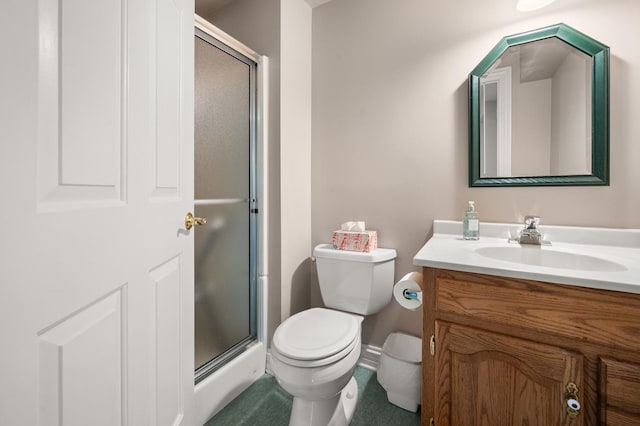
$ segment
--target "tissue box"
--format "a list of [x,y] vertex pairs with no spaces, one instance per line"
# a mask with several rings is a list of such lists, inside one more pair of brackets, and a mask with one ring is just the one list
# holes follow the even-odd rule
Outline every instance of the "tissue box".
[[373,231],[355,232],[338,230],[333,232],[332,239],[332,244],[334,249],[364,252],[371,252],[377,248],[377,232]]

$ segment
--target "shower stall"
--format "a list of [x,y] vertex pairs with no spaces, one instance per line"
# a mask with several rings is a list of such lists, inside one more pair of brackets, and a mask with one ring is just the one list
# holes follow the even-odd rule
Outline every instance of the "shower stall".
[[[258,56],[234,41],[241,48],[236,48],[216,34],[217,29],[205,21],[196,19],[195,50],[195,216],[205,218],[206,223],[198,227],[195,234],[195,370],[196,394],[202,381],[208,382],[215,381],[215,375],[225,376],[224,369],[252,370],[254,375],[264,373],[254,366],[238,367],[238,361],[249,349],[262,346],[255,358],[260,366],[264,364],[265,351],[260,317],[263,313],[261,292],[266,282],[264,255],[258,248],[265,242],[263,226],[265,210],[261,173],[264,168],[260,159],[264,158],[260,107],[263,94],[259,89],[265,58]],[[235,387],[227,381],[221,386]],[[209,396],[201,399],[208,401],[213,399]],[[218,382],[212,389],[221,387]]]

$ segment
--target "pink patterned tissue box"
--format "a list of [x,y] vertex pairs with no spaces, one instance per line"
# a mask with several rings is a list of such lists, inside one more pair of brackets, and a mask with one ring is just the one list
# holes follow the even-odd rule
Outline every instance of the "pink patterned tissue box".
[[371,252],[377,248],[377,232],[375,231],[354,232],[337,230],[333,232],[332,239],[332,244],[334,249],[364,252]]

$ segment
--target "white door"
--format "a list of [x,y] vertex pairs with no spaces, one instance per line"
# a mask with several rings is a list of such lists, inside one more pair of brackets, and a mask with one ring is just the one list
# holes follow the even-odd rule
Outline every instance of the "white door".
[[3,3],[0,21],[0,174],[2,207],[0,211],[0,425],[93,425],[193,425],[193,232],[184,230],[184,215],[193,208],[193,0],[16,0]]

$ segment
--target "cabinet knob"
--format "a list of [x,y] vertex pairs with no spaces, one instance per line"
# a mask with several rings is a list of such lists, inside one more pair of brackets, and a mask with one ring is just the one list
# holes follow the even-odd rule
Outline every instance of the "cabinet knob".
[[581,408],[581,405],[577,398],[578,388],[573,382],[569,382],[566,387],[566,394],[567,414],[569,418],[576,418],[578,415]]

